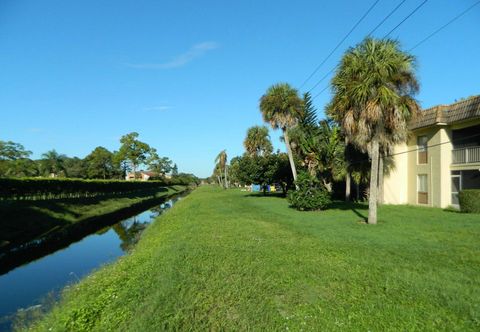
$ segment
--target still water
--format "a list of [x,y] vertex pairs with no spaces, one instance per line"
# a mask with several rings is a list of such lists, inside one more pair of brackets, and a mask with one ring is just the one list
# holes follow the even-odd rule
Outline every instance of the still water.
[[132,217],[123,220],[85,237],[79,241],[71,244],[67,247],[22,266],[0,276],[0,331],[9,331],[11,327],[11,321],[18,310],[27,310],[44,303],[47,296],[55,298],[61,289],[70,283],[76,282],[89,273],[107,263],[114,261],[120,256],[124,255],[138,240],[142,231],[157,217],[167,209],[172,207],[177,200],[181,199],[183,195],[174,197],[158,205]]

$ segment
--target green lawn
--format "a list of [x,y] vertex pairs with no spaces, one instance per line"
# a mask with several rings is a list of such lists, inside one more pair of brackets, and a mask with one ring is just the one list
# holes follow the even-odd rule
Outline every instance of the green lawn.
[[211,330],[370,331],[395,331],[432,330],[459,331],[480,330],[480,215],[469,215],[427,208],[404,206],[384,206],[379,209],[379,225],[369,226],[362,221],[367,214],[365,205],[338,205],[333,209],[322,212],[298,212],[289,208],[285,199],[274,197],[255,197],[236,190],[223,190],[211,187],[201,187],[178,203],[148,228],[134,251],[117,262],[100,270],[65,291],[62,303],[32,329],[40,331],[86,330],[105,331]]

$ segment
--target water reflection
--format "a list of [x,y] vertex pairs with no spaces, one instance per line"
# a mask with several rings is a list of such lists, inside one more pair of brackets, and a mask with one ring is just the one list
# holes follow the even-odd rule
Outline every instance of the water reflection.
[[[42,300],[49,294],[56,294],[67,285],[78,280],[104,264],[114,261],[125,253],[132,249],[141,237],[141,233],[152,221],[174,205],[184,194],[160,203],[136,215],[125,218],[114,224],[110,221],[110,226],[106,226],[103,221],[94,228],[90,225],[81,230],[75,230],[76,234],[69,234],[68,238],[54,239],[52,243],[41,244],[45,247],[37,247],[32,249],[40,249],[34,255],[40,255],[43,248],[47,251],[45,256],[33,261],[27,254],[29,263],[15,268],[0,276],[0,331],[7,331],[11,330],[12,315],[22,308],[28,309],[43,304]],[[7,260],[2,260],[0,265],[2,269],[6,267]],[[18,255],[10,260],[12,261],[22,257]],[[32,310],[23,310],[23,314]]]

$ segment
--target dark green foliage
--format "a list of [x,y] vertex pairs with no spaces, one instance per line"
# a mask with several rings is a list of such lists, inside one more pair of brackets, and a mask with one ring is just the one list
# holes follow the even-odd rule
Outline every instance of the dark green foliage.
[[152,149],[148,144],[138,140],[139,134],[134,132],[128,134],[121,137],[120,141],[121,145],[120,149],[118,153],[118,158],[123,161],[128,162],[132,168],[135,175],[137,167],[147,161],[148,157],[151,155]]
[[270,185],[276,183],[280,184],[285,192],[288,187],[292,184],[293,179],[289,164],[288,157],[285,153],[278,153],[265,156],[250,156],[246,155],[232,159],[234,165],[231,170],[232,178],[242,184],[251,184]]
[[0,139],[0,160],[15,160],[24,158],[28,158],[31,154],[31,151],[29,151],[25,150],[24,146],[18,143],[17,143],[10,141],[1,141]]
[[94,149],[89,155],[85,157],[85,162],[87,166],[86,173],[88,178],[102,178],[104,179],[112,177],[115,171],[114,162],[114,154],[107,149],[103,147],[99,146]]
[[469,190],[464,190],[460,191],[459,195],[460,209],[462,212],[471,213],[480,213],[480,189],[467,189]]
[[324,210],[331,202],[331,196],[327,189],[323,186],[317,178],[312,176],[305,172],[299,173],[296,184],[298,189],[289,193],[288,199],[292,207],[302,211],[313,210]]
[[311,94],[308,92],[303,95],[303,105],[304,111],[302,117],[300,118],[299,125],[305,129],[313,129],[318,126],[317,125],[318,122],[316,114],[316,110],[312,102]]
[[42,155],[41,166],[42,173],[47,176],[51,174],[55,176],[61,175],[66,176],[65,171],[64,163],[67,156],[63,154],[59,154],[55,149],[48,151]]
[[88,177],[87,176],[86,171],[87,166],[85,160],[77,157],[70,158],[68,157],[63,160],[63,166],[65,174],[66,177],[73,178],[79,178],[79,179]]
[[197,182],[193,175],[182,175],[169,180],[157,181],[130,181],[108,180],[92,180],[70,179],[50,179],[28,178],[17,179],[11,178],[0,178],[0,199],[48,199],[71,198],[89,197],[105,195],[109,195],[154,189],[162,186],[179,184],[186,185]]
[[183,173],[177,173],[179,174],[172,175],[171,179],[168,180],[169,183],[173,183],[177,185],[199,185],[200,183],[200,179],[194,175],[193,174]]

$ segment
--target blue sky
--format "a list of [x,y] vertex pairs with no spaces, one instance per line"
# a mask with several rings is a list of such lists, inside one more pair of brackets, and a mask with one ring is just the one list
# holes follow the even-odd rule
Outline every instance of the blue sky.
[[[242,142],[248,127],[262,123],[257,101],[270,85],[277,82],[288,82],[297,88],[341,39],[374,1],[219,1],[105,1],[1,0],[0,5],[0,140],[10,140],[21,143],[37,157],[53,148],[70,156],[84,157],[98,145],[113,150],[118,149],[120,136],[129,132],[138,131],[141,139],[178,163],[180,171],[192,172],[199,176],[209,176],[213,167],[213,160],[220,150],[226,149],[230,157],[243,153]],[[459,98],[480,93],[480,5],[413,51],[417,58],[421,88],[418,99],[423,107],[452,102]],[[407,50],[477,0],[430,0],[417,12],[392,34]],[[381,0],[373,10],[301,91],[307,90],[337,63],[345,49],[357,43],[401,1]],[[382,37],[423,0],[408,0],[376,31],[375,36]],[[320,116],[331,95],[327,90],[314,100]],[[278,133],[272,133],[273,145],[283,150]],[[316,94],[328,84],[326,79],[311,94]]]

